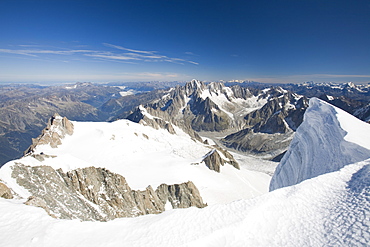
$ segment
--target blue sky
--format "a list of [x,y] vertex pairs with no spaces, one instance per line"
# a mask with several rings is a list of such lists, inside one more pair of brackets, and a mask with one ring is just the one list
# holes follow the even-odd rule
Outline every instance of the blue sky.
[[144,81],[159,80],[168,81],[198,79],[207,81],[214,80],[253,80],[263,82],[286,82],[322,81],[370,83],[370,0],[329,0],[233,1],[203,1],[155,0],[150,1],[134,0],[107,0],[103,1],[65,0],[36,0],[30,1],[0,0],[0,82],[66,82],[87,81],[98,82],[121,81]]

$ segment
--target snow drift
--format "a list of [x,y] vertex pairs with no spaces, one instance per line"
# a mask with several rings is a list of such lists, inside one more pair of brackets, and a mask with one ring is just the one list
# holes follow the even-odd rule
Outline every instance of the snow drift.
[[310,105],[305,114],[303,123],[299,126],[287,152],[282,159],[275,172],[270,184],[270,191],[299,183],[304,180],[323,174],[339,170],[346,165],[365,160],[370,157],[370,125],[360,120],[338,108],[316,98],[310,99]]

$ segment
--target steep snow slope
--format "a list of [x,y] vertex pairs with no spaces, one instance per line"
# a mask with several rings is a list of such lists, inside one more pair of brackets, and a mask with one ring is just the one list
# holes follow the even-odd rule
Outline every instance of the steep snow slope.
[[356,118],[342,110],[316,98],[311,98],[309,107],[306,111],[303,122],[297,130],[288,150],[279,164],[271,181],[270,190],[274,190],[279,188],[296,184],[304,180],[326,173],[336,171],[349,164],[370,158],[370,125]]
[[307,180],[297,185],[280,189],[250,200],[241,200],[228,204],[218,204],[201,209],[193,208],[167,211],[159,215],[149,215],[136,218],[123,218],[108,222],[80,222],[76,220],[58,220],[50,218],[42,209],[23,205],[17,200],[8,200],[0,198],[0,241],[2,246],[126,246],[366,246],[370,241],[370,211],[369,207],[370,169],[370,160],[351,165],[349,165],[338,171]]
[[31,166],[38,166],[43,165],[50,166],[56,169],[61,168],[65,172],[78,168],[93,166],[105,168],[126,178],[128,185],[135,190],[144,190],[149,184],[154,188],[163,183],[170,184],[177,184],[189,181],[193,182],[199,190],[204,202],[211,204],[228,202],[242,198],[250,198],[268,192],[269,175],[244,169],[238,170],[230,165],[222,166],[220,174],[208,169],[204,163],[200,163],[204,157],[213,147],[193,140],[180,129],[175,127],[176,134],[171,134],[165,129],[156,129],[126,120],[120,120],[112,123],[82,122],[73,122],[74,128],[73,134],[64,138],[58,148],[53,148],[48,145],[38,145],[34,151],[35,154],[45,154],[50,157],[41,161],[29,156],[7,163],[0,171],[0,178],[19,195],[25,198],[29,196],[28,192],[15,183],[15,179],[11,177],[12,171],[12,166],[18,163]]

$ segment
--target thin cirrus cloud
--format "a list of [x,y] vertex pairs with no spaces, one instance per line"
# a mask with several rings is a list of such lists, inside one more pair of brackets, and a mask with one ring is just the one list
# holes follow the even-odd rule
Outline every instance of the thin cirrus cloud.
[[172,58],[164,55],[160,55],[157,51],[152,51],[136,50],[127,48],[120,46],[107,43],[103,43],[103,45],[120,50],[127,51],[127,53],[123,53],[122,55],[126,57],[131,57],[136,60],[141,60],[147,62],[168,62],[180,64],[189,63],[193,64],[198,65],[199,63],[189,60],[187,60],[179,58]]
[[[115,49],[113,51],[95,50],[81,49],[83,50],[63,49],[54,50],[52,49],[0,49],[0,53],[20,55],[35,57],[38,57],[42,55],[62,55],[66,56],[71,55],[80,55],[84,56],[105,61],[130,62],[130,61],[139,62],[167,62],[179,64],[191,64],[198,65],[199,63],[193,61],[180,58],[174,58],[159,54],[157,51],[147,51],[141,50],[131,49],[116,45],[105,43],[103,43],[104,46]],[[27,47],[22,45],[21,47]]]
[[125,48],[121,46],[111,44],[107,43],[104,43],[102,44],[108,47],[119,49],[119,50],[123,50],[136,53],[152,54],[156,53],[156,51],[144,51],[131,49]]
[[24,55],[29,56],[36,57],[42,54],[46,54],[63,55],[72,55],[78,53],[82,53],[93,52],[89,50],[51,50],[33,49],[35,50],[27,49],[22,49],[18,50],[10,49],[0,49],[0,53],[15,54],[20,55]]

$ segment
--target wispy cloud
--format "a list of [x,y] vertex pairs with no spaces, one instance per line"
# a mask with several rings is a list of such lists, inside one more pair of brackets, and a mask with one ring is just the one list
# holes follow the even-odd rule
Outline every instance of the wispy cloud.
[[187,55],[194,56],[199,56],[199,55],[189,51],[184,53]]
[[86,56],[98,58],[101,58],[111,60],[140,60],[140,59],[130,56],[121,55],[115,54],[101,54],[98,53],[94,54],[83,54]]
[[192,61],[180,58],[175,58],[160,54],[156,51],[148,51],[132,49],[127,48],[120,46],[107,43],[102,44],[108,47],[113,48],[120,50],[129,51],[120,55],[127,57],[131,57],[137,60],[140,60],[146,62],[167,62],[179,64],[183,64],[188,63],[198,65],[199,63]]
[[104,43],[102,44],[108,47],[115,48],[121,50],[123,50],[131,52],[137,53],[152,54],[156,52],[154,51],[144,51],[131,49],[122,47],[122,46],[115,45],[107,43]]
[[0,53],[4,53],[22,55],[31,56],[36,57],[41,54],[45,54],[64,55],[70,55],[78,53],[86,53],[93,52],[95,51],[85,50],[52,50],[32,49],[22,49],[18,50],[12,49],[0,49]]
[[[99,73],[93,74],[46,74],[42,75],[43,79],[50,82],[65,82],[88,81],[98,82],[117,81],[152,81],[181,80],[185,80],[191,78],[191,77],[187,75],[174,73],[164,72],[139,72],[137,73],[130,73],[108,74]],[[22,74],[18,75],[4,74],[0,74],[0,81],[4,81],[11,82],[11,81],[20,82],[24,81],[31,82],[40,82],[40,74]]]
[[113,50],[99,50],[77,49],[43,49],[39,48],[35,49],[31,49],[31,46],[23,45],[20,46],[29,49],[0,49],[0,53],[19,55],[27,56],[32,57],[39,57],[43,55],[62,55],[64,56],[79,55],[105,61],[109,61],[124,62],[133,61],[137,63],[140,62],[168,62],[178,64],[191,64],[198,65],[199,63],[181,58],[176,58],[167,56],[160,53],[156,51],[149,51],[134,49],[127,48],[117,45],[106,43],[102,43],[106,47],[113,48]]

